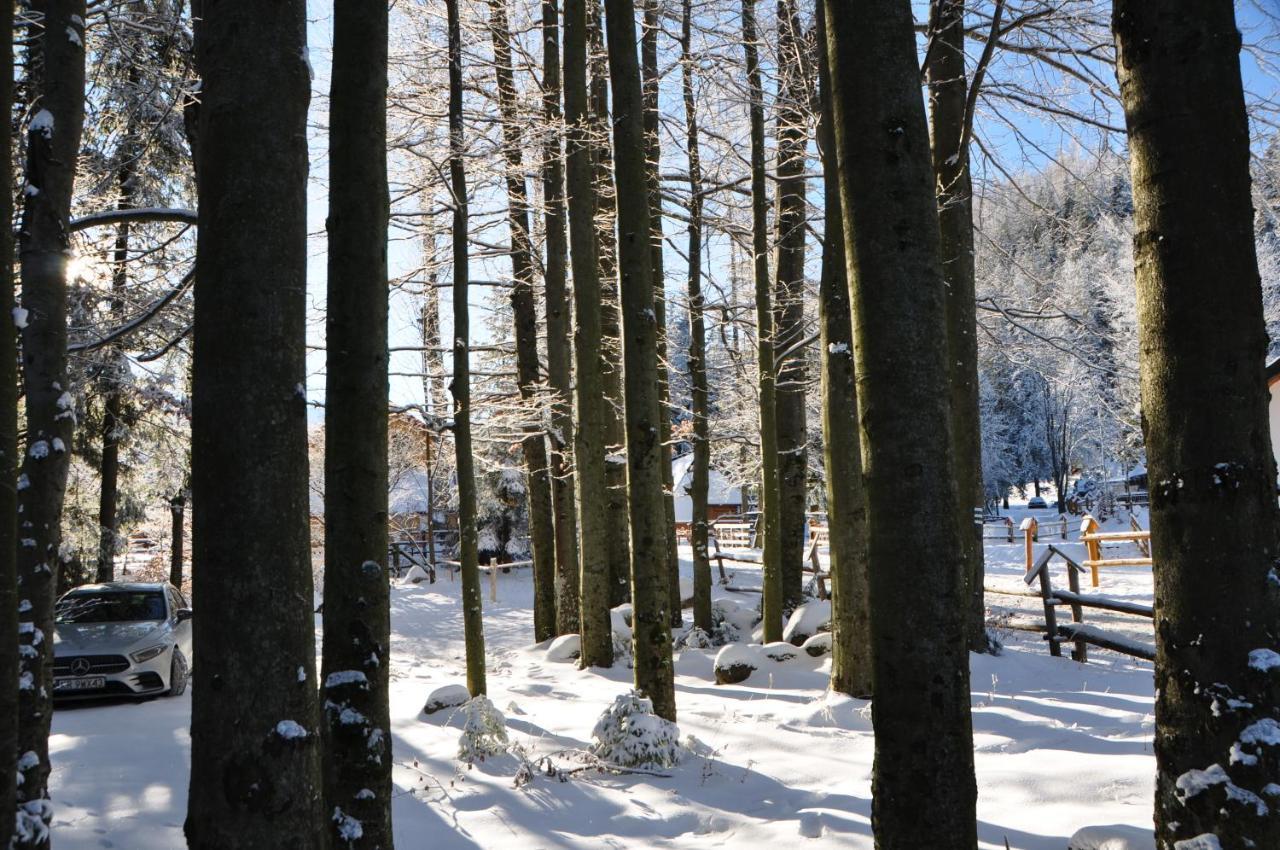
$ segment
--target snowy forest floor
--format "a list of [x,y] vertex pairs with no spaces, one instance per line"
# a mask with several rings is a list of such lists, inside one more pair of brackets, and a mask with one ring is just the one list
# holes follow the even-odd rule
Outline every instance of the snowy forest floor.
[[[759,670],[741,685],[715,686],[712,669],[715,650],[677,650],[676,683],[681,736],[700,742],[668,778],[579,774],[565,783],[539,776],[525,788],[513,787],[518,761],[506,755],[468,769],[456,760],[459,731],[448,710],[426,717],[419,712],[435,687],[465,681],[459,584],[443,574],[438,582],[392,588],[392,730],[394,735],[396,843],[401,848],[533,848],[763,847],[799,841],[810,847],[870,848],[870,777],[874,747],[868,703],[827,693],[829,658],[800,658]],[[1065,850],[1068,836],[1084,825],[1111,824],[1150,829],[1154,785],[1152,665],[1092,647],[1088,665],[1050,656],[1039,634],[1001,628],[1002,656],[971,656],[980,846],[1016,850]],[[56,843],[63,850],[166,850],[182,848],[190,748],[190,692],[182,698],[58,708],[51,740]],[[498,602],[485,601],[490,698],[507,716],[508,732],[532,756],[588,746],[597,717],[631,682],[628,667],[585,671],[547,659],[546,645],[530,645],[532,590],[528,571],[499,575]],[[1022,543],[987,542],[988,588],[1022,587]],[[1150,602],[1150,571],[1103,573],[1101,594]],[[1036,599],[987,594],[995,623],[1043,621]],[[1086,614],[1086,620],[1151,643],[1150,621]],[[734,585],[759,585],[758,569],[738,564]],[[715,592],[754,605],[759,596],[728,593],[717,585]],[[1065,586],[1065,566],[1057,562],[1053,583]]]

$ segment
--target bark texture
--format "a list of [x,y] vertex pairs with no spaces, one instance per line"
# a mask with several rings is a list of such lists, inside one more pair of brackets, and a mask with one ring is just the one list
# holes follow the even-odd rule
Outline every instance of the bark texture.
[[867,523],[858,414],[854,346],[845,259],[836,150],[832,124],[830,81],[825,42],[825,17],[820,3],[817,11],[821,113],[818,132],[823,168],[824,192],[824,236],[819,298],[825,487],[827,500],[832,598],[832,690],[865,699],[872,694],[870,599],[866,533]]
[[1231,2],[1119,2],[1113,8],[1122,101],[1126,113],[1135,214],[1134,256],[1137,284],[1143,424],[1151,489],[1152,552],[1156,561],[1156,840],[1162,850],[1204,836],[1194,845],[1232,850],[1280,846],[1280,814],[1272,783],[1280,773],[1280,748],[1258,743],[1280,718],[1280,667],[1275,666],[1280,632],[1280,575],[1277,570],[1275,470],[1268,425],[1268,394],[1263,370],[1267,344],[1254,243],[1249,170],[1249,136],[1240,72],[1240,39]]
[[[192,756],[186,835],[190,850],[241,848],[327,848],[328,814],[323,810],[310,550],[305,382],[307,114],[310,80],[307,63],[305,2],[288,0],[262,7],[205,1],[194,10],[197,67],[202,79],[196,154],[199,212],[195,298],[192,442],[193,596],[202,612],[192,620],[201,663],[193,665]],[[228,612],[234,612],[236,629],[227,629]]]
[[570,233],[576,320],[574,342],[578,420],[575,434],[576,482],[578,490],[581,573],[580,628],[583,666],[611,666],[614,658],[609,610],[611,601],[606,493],[606,415],[601,368],[601,287],[597,252],[596,203],[596,178],[588,110],[587,51],[588,0],[564,0],[564,94],[567,129],[567,159]]
[[969,90],[966,80],[964,48],[964,0],[932,0],[930,11],[930,37],[932,46],[924,71],[928,89],[932,157],[946,298],[949,398],[953,436],[953,456],[959,498],[957,520],[961,527],[969,610],[966,632],[968,646],[972,651],[989,652],[995,647],[986,630],[984,583],[984,553],[980,532],[974,532],[974,510],[983,510],[984,494],[981,470],[981,443],[976,324],[974,238],[968,140],[965,128]]
[[[623,336],[625,413],[636,687],[653,701],[655,713],[673,722],[676,718],[666,568],[667,546],[658,377],[658,336],[651,268],[651,235],[648,203],[618,204],[618,255]],[[646,198],[647,178],[642,111],[641,78],[638,59],[633,0],[606,0],[606,27],[609,64],[615,111],[613,146],[618,198]]]
[[184,525],[185,497],[180,494],[170,499],[171,525],[171,541],[169,582],[181,591],[184,580]]
[[775,357],[774,310],[769,273],[768,198],[766,184],[763,89],[758,53],[754,0],[742,0],[743,41],[749,96],[753,275],[755,290],[761,479],[759,503],[763,536],[763,591],[762,595],[763,641],[772,642],[782,640],[784,603],[784,587],[781,556],[781,536]]
[[876,753],[873,770],[873,827],[877,848],[973,849],[977,842],[968,659],[963,630],[966,612],[956,488],[952,463],[946,364],[945,301],[927,125],[920,95],[911,6],[906,0],[870,0],[857,4],[824,0],[850,299],[853,309],[859,412],[863,434],[871,585]]
[[392,765],[388,687],[389,679],[390,605],[388,571],[388,324],[387,237],[389,202],[386,167],[387,7],[340,0],[334,7],[334,38],[330,95],[328,253],[326,408],[325,423],[325,603],[323,611],[322,718],[324,805],[333,846],[355,850],[390,850],[393,846],[391,809]]
[[486,694],[485,652],[482,613],[482,593],[478,571],[477,501],[471,433],[470,369],[469,360],[469,312],[468,197],[464,162],[465,152],[464,141],[462,55],[458,0],[446,0],[449,67],[449,167],[452,208],[453,315],[454,335],[452,346],[453,373],[450,388],[454,401],[454,433],[459,513],[461,577],[468,689],[473,697]]
[[27,441],[18,493],[19,541],[17,552],[19,663],[18,685],[19,775],[16,847],[48,847],[52,807],[48,795],[54,605],[57,582],[62,565],[60,530],[74,421],[74,403],[68,391],[66,344],[68,221],[84,115],[85,58],[83,48],[85,4],[76,0],[50,0],[34,5],[43,20],[29,28],[28,81],[32,115],[27,126],[26,184],[19,234],[19,261],[26,326],[22,330],[22,359]]
[[776,117],[777,165],[776,259],[773,297],[775,316],[775,353],[788,352],[776,362],[776,405],[779,547],[784,615],[803,602],[803,561],[808,493],[807,429],[805,403],[808,375],[805,359],[804,273],[807,212],[805,171],[808,136],[806,105],[810,98],[806,59],[796,0],[779,0],[777,7],[778,43],[781,65]]
[[[507,199],[510,252],[514,284],[511,295],[519,392],[529,411],[522,445],[526,469],[529,527],[535,576],[556,572],[576,582],[577,561],[557,559],[550,467],[546,439],[539,409],[541,374],[537,340],[538,317],[535,293],[536,274],[527,187],[525,182],[519,112],[512,68],[510,34],[505,0],[490,0],[489,30],[494,53],[494,66],[500,113]],[[552,343],[548,350],[563,349]]]

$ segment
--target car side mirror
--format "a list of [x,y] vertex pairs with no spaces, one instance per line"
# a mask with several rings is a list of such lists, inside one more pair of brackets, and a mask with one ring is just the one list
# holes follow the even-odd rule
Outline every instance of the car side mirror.
[[190,608],[179,608],[174,611],[179,622],[190,620],[193,615],[193,610]]

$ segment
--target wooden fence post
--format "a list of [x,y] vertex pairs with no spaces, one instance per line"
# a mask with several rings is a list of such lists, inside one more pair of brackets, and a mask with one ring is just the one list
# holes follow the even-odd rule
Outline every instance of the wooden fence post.
[[1037,520],[1033,517],[1027,517],[1021,524],[1021,529],[1024,534],[1024,550],[1026,571],[1029,573],[1033,566],[1033,542],[1037,539],[1038,525]]
[[491,602],[497,602],[497,571],[492,557],[487,559],[487,565],[489,572],[490,580]]

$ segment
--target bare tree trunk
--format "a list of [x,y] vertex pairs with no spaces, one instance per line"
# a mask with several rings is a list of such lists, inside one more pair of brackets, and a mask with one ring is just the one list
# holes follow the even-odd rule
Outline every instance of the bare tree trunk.
[[1280,748],[1274,747],[1280,680],[1276,670],[1280,612],[1280,581],[1277,577],[1276,472],[1268,430],[1268,391],[1263,369],[1267,343],[1255,249],[1250,189],[1250,139],[1240,72],[1241,38],[1230,1],[1145,3],[1117,0],[1113,7],[1118,73],[1128,132],[1133,192],[1143,425],[1151,487],[1152,550],[1155,558],[1156,658],[1156,842],[1158,847],[1220,847],[1226,850],[1280,846],[1280,824],[1273,784],[1280,773]]
[[[543,169],[546,245],[546,262],[544,279],[547,338],[556,342],[547,346],[549,384],[552,391],[551,424],[551,482],[554,517],[555,553],[557,568],[575,576],[580,572],[577,517],[575,507],[575,480],[571,457],[574,435],[571,358],[570,347],[563,342],[571,337],[571,311],[567,294],[566,273],[568,254],[561,135],[562,131],[560,45],[557,0],[542,0],[543,66],[543,113],[547,125]],[[554,621],[541,624],[535,617],[535,639],[543,640],[555,635]]]
[[[0,321],[0,682],[8,683],[0,689],[0,842],[9,841],[15,833],[19,706],[17,685],[19,675],[18,652],[17,526],[18,414],[17,335],[11,323]],[[14,217],[13,144],[13,122],[5,119],[0,125],[0,162],[6,167],[0,175],[0,317],[13,315],[15,301],[13,221]],[[0,0],[0,32],[6,35],[5,46],[0,47],[0,116],[11,117],[14,106],[14,0]]]
[[660,26],[658,0],[641,0],[643,22],[641,40],[641,55],[643,116],[651,240],[651,270],[653,277],[655,313],[658,333],[658,377],[661,448],[663,469],[664,509],[666,520],[666,576],[672,627],[680,627],[683,621],[679,574],[678,546],[675,528],[670,411],[670,385],[667,358],[667,334],[660,162],[659,129],[659,78],[657,42]]
[[692,0],[682,0],[681,39],[682,89],[685,112],[690,198],[688,237],[688,278],[687,287],[690,333],[688,367],[690,375],[693,455],[690,495],[692,504],[690,535],[693,563],[694,626],[709,632],[712,628],[711,573],[708,551],[709,518],[708,505],[710,449],[709,394],[706,365],[706,350],[704,316],[704,298],[701,287],[702,261],[703,194],[694,79],[695,66],[691,51],[692,29]]
[[19,256],[23,305],[27,321],[22,333],[22,360],[28,446],[22,468],[24,486],[19,492],[19,545],[17,554],[19,640],[18,717],[19,731],[18,848],[47,847],[52,810],[48,787],[55,591],[61,566],[61,523],[75,410],[68,388],[66,346],[68,219],[84,115],[85,56],[83,47],[85,6],[82,0],[49,0],[34,7],[44,17],[29,29],[28,75],[34,113],[27,126],[26,185],[19,236]]
[[784,615],[803,602],[803,561],[808,475],[805,400],[808,376],[803,348],[796,349],[804,338],[804,276],[806,215],[805,178],[807,123],[804,105],[810,98],[800,27],[795,0],[778,0],[777,11],[781,62],[777,116],[777,173],[776,254],[774,292],[775,352],[791,350],[784,360],[775,362],[776,375],[775,394],[776,409],[779,546]]
[[597,252],[596,179],[587,90],[587,3],[595,0],[566,0],[564,8],[564,97],[567,128],[567,157],[570,235],[572,254],[576,323],[574,345],[577,372],[576,385],[578,417],[575,450],[577,469],[581,570],[581,662],[584,667],[613,665],[613,649],[610,616],[610,583],[607,506],[600,497],[607,487],[605,405],[601,367],[601,311],[602,293]]
[[170,501],[171,523],[171,538],[170,569],[169,582],[181,591],[184,580],[184,520],[185,498],[183,494],[177,494]]
[[517,379],[522,400],[530,409],[522,443],[527,473],[527,502],[535,576],[559,571],[565,582],[577,584],[577,561],[557,560],[550,470],[539,402],[540,366],[537,341],[538,327],[534,288],[536,275],[531,237],[528,195],[524,176],[518,108],[511,61],[510,35],[505,0],[490,0],[490,32],[494,53],[494,65],[502,128],[512,269],[514,281],[511,297],[517,360]]
[[448,25],[449,77],[449,124],[450,146],[449,169],[453,211],[452,240],[453,276],[453,376],[450,386],[454,401],[454,430],[459,508],[460,554],[468,689],[473,697],[486,694],[484,637],[482,615],[482,593],[479,580],[478,559],[476,488],[472,450],[469,349],[469,313],[468,198],[464,163],[462,54],[458,0],[446,0]]
[[[618,208],[618,250],[625,371],[624,382],[629,513],[631,532],[631,567],[636,688],[652,700],[656,714],[671,721],[676,719],[667,582],[663,565],[667,556],[666,515],[664,507],[659,393],[657,384],[658,344],[651,263],[651,236],[648,203],[619,203]],[[633,0],[606,0],[606,27],[610,73],[615,108],[614,141],[615,176],[618,198],[646,198],[647,186],[641,85]]]
[[609,107],[609,85],[607,59],[604,47],[600,0],[587,0],[592,134],[595,159],[595,187],[599,278],[602,290],[601,327],[601,373],[603,378],[607,494],[606,515],[610,577],[610,604],[615,606],[631,600],[629,527],[623,417],[623,366],[617,273],[616,214],[616,194],[613,183]]
[[964,54],[964,0],[932,0],[929,25],[931,46],[924,72],[929,88],[932,156],[946,294],[949,388],[953,435],[953,455],[959,496],[958,518],[965,561],[964,574],[969,596],[970,615],[966,630],[968,647],[973,651],[988,652],[998,647],[987,634],[985,616],[983,543],[973,531],[975,509],[982,510],[984,498],[981,470],[981,441],[978,386],[973,219],[969,148],[966,124],[968,90]]
[[857,5],[825,0],[847,269],[855,315],[859,415],[863,433],[871,583],[876,755],[873,770],[873,826],[877,848],[972,850],[977,844],[968,655],[963,637],[967,608],[951,446],[947,385],[944,288],[927,127],[920,91],[911,5],[907,0],[865,0]]
[[763,591],[762,598],[763,638],[766,643],[782,640],[784,592],[781,557],[781,537],[775,361],[774,308],[770,289],[768,247],[768,204],[765,167],[763,89],[759,64],[755,15],[755,0],[742,0],[743,39],[750,103],[752,226],[752,245],[757,325],[757,368],[758,372],[761,478],[760,509],[763,520]]
[[821,113],[818,132],[823,168],[824,194],[824,233],[819,302],[821,337],[824,462],[832,587],[832,690],[865,699],[872,694],[871,613],[866,533],[867,521],[857,403],[854,345],[844,251],[844,237],[835,141],[832,126],[831,83],[826,53],[825,17],[821,3],[817,8]]
[[[309,527],[306,402],[305,397],[307,112],[310,84],[306,55],[306,9],[301,0],[285,0],[265,6],[203,2],[194,9],[196,64],[202,77],[196,156],[199,195],[192,418],[193,594],[205,614],[192,620],[201,662],[194,665],[191,776],[185,833],[190,850],[272,847],[328,848],[327,815],[323,808]],[[227,629],[227,613],[234,612],[236,628]]]
[[390,596],[388,578],[388,321],[387,238],[389,203],[386,167],[386,114],[388,15],[385,3],[370,7],[340,2],[335,5],[330,100],[326,402],[325,429],[325,592],[322,665],[324,806],[334,847],[388,850],[392,847],[392,769],[389,708]]

